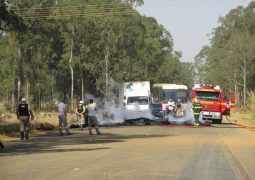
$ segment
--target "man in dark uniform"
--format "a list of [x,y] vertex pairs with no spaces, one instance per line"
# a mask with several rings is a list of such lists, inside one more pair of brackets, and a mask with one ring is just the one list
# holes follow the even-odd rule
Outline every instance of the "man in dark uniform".
[[196,97],[194,100],[194,102],[192,106],[194,117],[195,119],[194,126],[199,126],[199,118],[202,108],[202,106],[198,101]]
[[18,105],[17,112],[16,111],[18,120],[19,118],[20,126],[20,136],[21,140],[24,140],[24,137],[27,141],[29,138],[29,134],[30,122],[30,117],[32,121],[34,117],[34,116],[31,109],[29,107],[27,103],[25,98],[22,98],[22,100],[20,104]]

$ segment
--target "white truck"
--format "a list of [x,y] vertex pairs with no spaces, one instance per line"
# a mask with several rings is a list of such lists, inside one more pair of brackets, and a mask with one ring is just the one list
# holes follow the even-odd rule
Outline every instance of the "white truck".
[[148,81],[138,81],[134,82],[125,82],[123,85],[123,96],[120,97],[123,97],[124,117],[125,120],[134,119],[151,119],[152,117],[150,109],[151,99],[150,82]]

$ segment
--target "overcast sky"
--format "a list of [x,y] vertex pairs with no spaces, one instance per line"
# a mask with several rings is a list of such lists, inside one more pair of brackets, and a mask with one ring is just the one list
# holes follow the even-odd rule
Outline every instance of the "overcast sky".
[[208,45],[210,37],[208,35],[212,32],[214,28],[218,26],[218,18],[221,16],[225,16],[230,10],[235,8],[238,6],[242,6],[246,7],[252,0],[144,0],[144,5],[136,8],[140,13],[142,15],[151,16],[157,19],[158,23],[163,25],[171,34],[173,38],[174,42],[174,51],[182,51],[182,61],[193,61],[195,56],[198,54],[203,45]]

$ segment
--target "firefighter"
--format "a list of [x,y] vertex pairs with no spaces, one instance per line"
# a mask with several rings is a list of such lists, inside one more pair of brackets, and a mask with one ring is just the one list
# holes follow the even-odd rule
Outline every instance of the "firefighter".
[[20,123],[20,136],[21,140],[25,140],[24,139],[28,140],[29,138],[30,119],[33,120],[34,118],[34,116],[31,109],[29,107],[27,103],[25,98],[22,98],[21,102],[18,106],[16,113],[17,113],[17,117]]
[[180,99],[178,99],[176,105],[176,117],[182,117],[184,115],[183,112],[183,105]]
[[84,125],[83,121],[83,117],[82,117],[83,115],[85,120],[85,111],[84,102],[82,101],[80,101],[75,111],[77,116],[77,119],[78,121],[82,132],[83,128],[83,123]]
[[199,126],[199,118],[202,108],[202,106],[197,99],[196,97],[194,100],[194,102],[192,106],[194,117],[195,119],[194,126]]

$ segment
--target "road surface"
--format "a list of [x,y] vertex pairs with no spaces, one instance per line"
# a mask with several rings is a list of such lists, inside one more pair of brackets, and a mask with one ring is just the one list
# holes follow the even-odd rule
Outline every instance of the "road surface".
[[103,135],[99,136],[95,135],[89,136],[87,130],[82,131],[72,129],[73,134],[70,136],[58,136],[57,131],[53,132],[46,136],[33,137],[28,141],[23,141],[15,140],[5,143],[6,149],[0,151],[0,173],[1,179],[6,180],[12,179],[33,180],[35,179],[44,180],[84,179],[89,180],[140,180],[181,179],[216,180],[255,179],[255,132],[246,129],[235,125],[225,124],[208,127],[195,128],[191,126],[139,126],[105,127],[101,128]]

